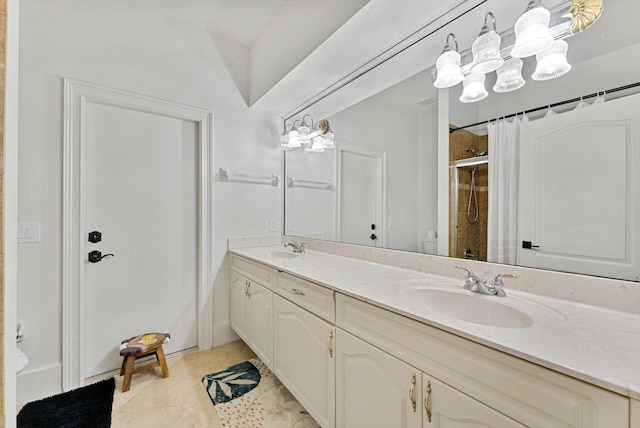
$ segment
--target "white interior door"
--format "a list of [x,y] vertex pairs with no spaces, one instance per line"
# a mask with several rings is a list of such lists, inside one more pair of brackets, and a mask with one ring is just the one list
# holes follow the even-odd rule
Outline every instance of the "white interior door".
[[347,145],[343,143],[338,152],[339,174],[339,213],[338,220],[339,234],[338,238],[340,242],[379,247],[384,245],[384,222],[383,218],[384,190],[384,154],[353,145]]
[[169,353],[197,346],[198,204],[198,128],[195,122],[114,106],[91,103],[86,106],[86,149],[84,161],[85,191],[85,218],[86,236],[94,230],[102,233],[101,241],[97,243],[86,242],[86,252],[97,250],[110,255],[95,264],[85,259],[84,376],[88,377],[119,368],[121,361],[117,347],[122,340],[145,332],[169,332],[172,338],[164,353]]
[[519,206],[520,265],[634,280],[640,279],[640,256],[638,251],[640,239],[640,179],[637,174],[640,163],[640,95],[634,95],[524,124],[521,128],[521,152]]

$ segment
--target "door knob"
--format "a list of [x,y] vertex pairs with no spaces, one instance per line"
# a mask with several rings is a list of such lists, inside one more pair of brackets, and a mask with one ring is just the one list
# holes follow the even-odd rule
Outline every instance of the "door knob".
[[373,232],[370,236],[371,241],[372,240],[376,240],[377,239],[377,235],[374,233]]
[[88,261],[92,263],[96,263],[100,262],[103,258],[110,256],[114,256],[114,254],[108,254],[102,255],[101,251],[96,250],[94,250],[88,253]]

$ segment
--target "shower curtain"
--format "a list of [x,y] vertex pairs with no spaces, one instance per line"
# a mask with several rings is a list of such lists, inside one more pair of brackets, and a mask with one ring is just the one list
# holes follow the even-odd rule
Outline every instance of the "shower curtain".
[[[491,262],[510,264],[517,264],[517,233],[519,170],[519,131],[521,120],[516,118],[511,122],[501,120],[488,124],[489,173],[488,188],[489,202],[488,206],[487,245],[487,260]],[[524,116],[522,121],[526,122],[528,118]]]

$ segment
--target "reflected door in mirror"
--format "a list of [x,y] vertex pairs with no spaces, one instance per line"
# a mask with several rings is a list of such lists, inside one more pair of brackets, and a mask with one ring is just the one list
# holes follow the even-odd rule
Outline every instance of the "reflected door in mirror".
[[379,232],[376,226],[376,230],[372,230],[372,226],[381,224],[378,214],[381,209],[381,198],[378,194],[378,184],[377,162],[376,158],[362,154],[341,150],[340,155],[340,241],[353,244],[373,246],[380,246]]

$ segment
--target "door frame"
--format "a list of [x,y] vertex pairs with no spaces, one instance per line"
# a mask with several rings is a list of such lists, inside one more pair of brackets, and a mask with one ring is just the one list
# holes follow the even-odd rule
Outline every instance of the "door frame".
[[87,103],[94,103],[193,122],[198,126],[198,162],[199,166],[198,217],[198,270],[197,275],[198,349],[210,349],[213,343],[213,302],[207,297],[212,295],[213,285],[211,278],[209,257],[212,243],[212,214],[213,190],[211,173],[213,162],[212,137],[212,113],[207,110],[80,81],[64,78],[63,183],[62,314],[62,386],[65,391],[81,386],[85,378],[84,368],[85,272],[86,247],[85,230],[85,177],[87,172],[85,167]]
[[374,159],[376,163],[376,219],[378,220],[377,229],[378,241],[379,245],[374,245],[377,247],[385,248],[386,238],[386,171],[387,162],[386,157],[386,151],[379,149],[341,141],[336,144],[336,190],[335,235],[337,241],[341,242],[341,189],[342,179],[341,160],[343,152],[351,153],[360,155]]

